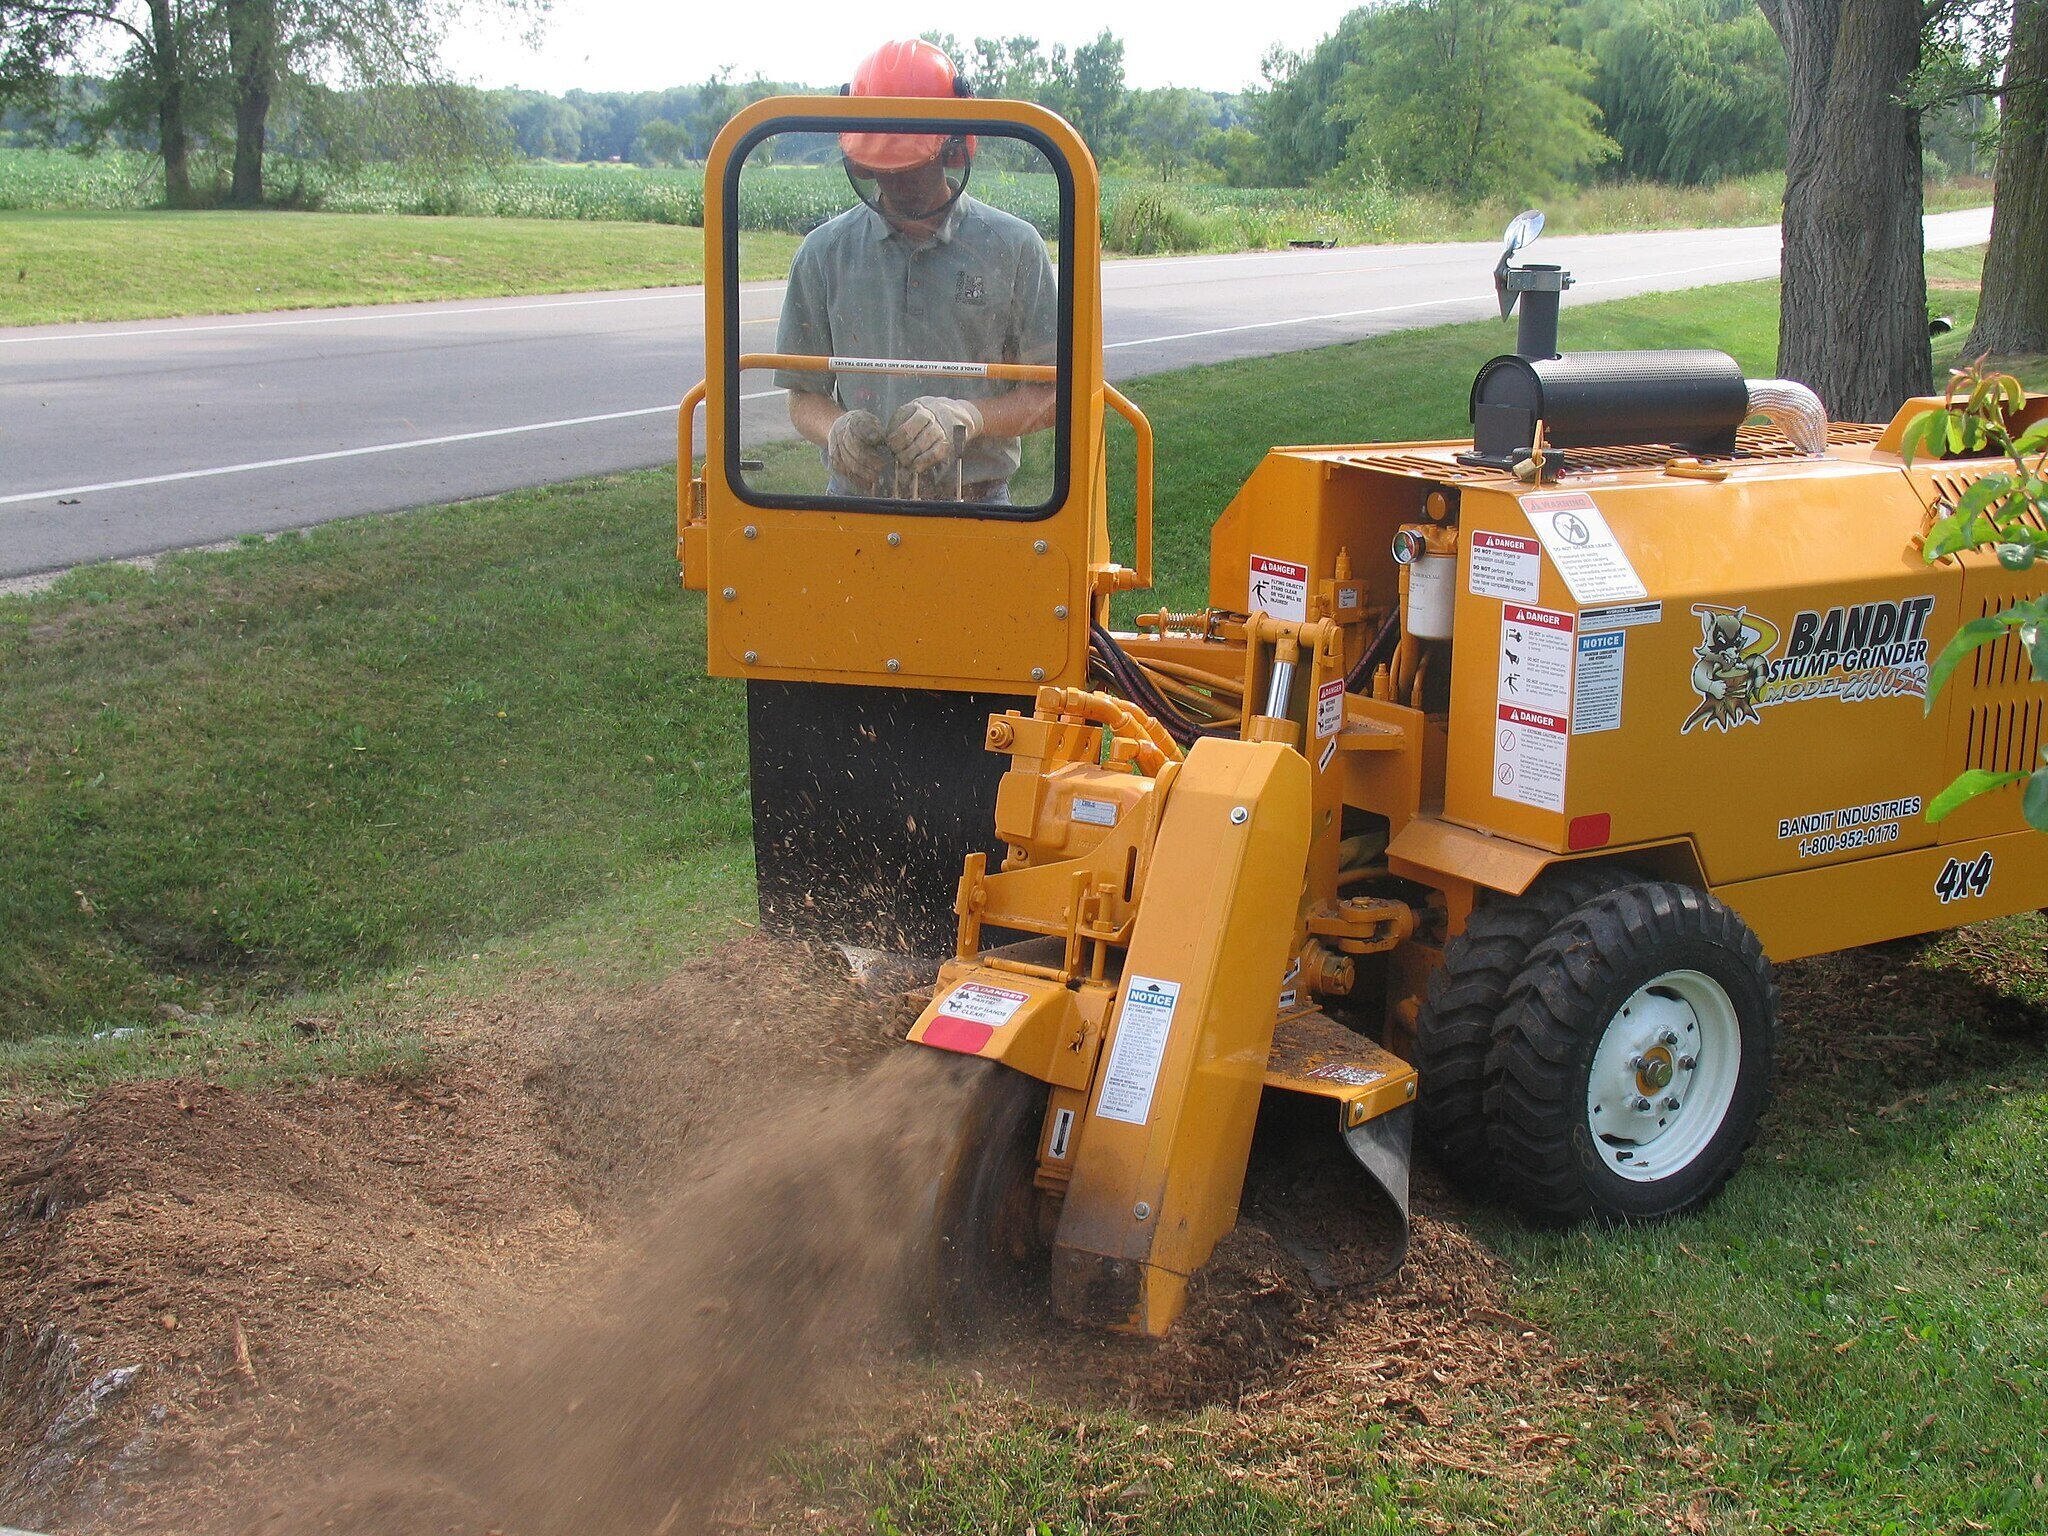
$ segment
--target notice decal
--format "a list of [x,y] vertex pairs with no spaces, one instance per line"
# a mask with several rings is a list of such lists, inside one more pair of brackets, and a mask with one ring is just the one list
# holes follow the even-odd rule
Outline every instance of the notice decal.
[[1125,996],[1098,1100],[1097,1115],[1135,1125],[1146,1124],[1182,984],[1134,974],[1127,975]]
[[1925,698],[1929,676],[1927,626],[1937,599],[1927,596],[1798,612],[1787,627],[1740,607],[1694,604],[1703,631],[1689,679],[1700,701],[1679,727],[1683,735],[1698,727],[1726,732],[1761,721],[1764,707],[1824,698],[1857,703],[1896,697]]
[[1618,729],[1622,721],[1622,692],[1627,634],[1625,629],[1579,634],[1573,683],[1572,734],[1581,735]]
[[1474,595],[1533,603],[1540,597],[1541,545],[1533,538],[1475,530],[1468,540],[1468,591]]
[[1278,619],[1305,621],[1307,616],[1307,586],[1309,574],[1307,565],[1273,559],[1255,554],[1250,557],[1249,606]]
[[922,1043],[937,1048],[975,1054],[985,1047],[997,1028],[1008,1023],[1031,996],[1023,991],[970,982],[955,986],[926,1027]]
[[1529,493],[1519,498],[1522,510],[1579,605],[1624,603],[1647,598],[1647,590],[1590,495],[1582,492]]

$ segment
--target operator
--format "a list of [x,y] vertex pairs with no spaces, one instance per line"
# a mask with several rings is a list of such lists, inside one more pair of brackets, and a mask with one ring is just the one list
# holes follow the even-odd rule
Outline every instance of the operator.
[[[806,356],[985,363],[1053,363],[1056,349],[1057,284],[1044,241],[1029,223],[965,195],[977,141],[962,135],[848,132],[839,135],[844,167],[862,202],[807,234],[795,258],[781,309],[777,351]],[[1007,505],[1024,435],[1051,427],[1057,404],[1053,384],[903,373],[777,370],[773,382],[789,391],[789,417],[800,434],[820,448],[828,471],[827,495],[908,496]],[[887,43],[859,64],[848,95],[952,98],[971,94],[946,53],[925,41]]]

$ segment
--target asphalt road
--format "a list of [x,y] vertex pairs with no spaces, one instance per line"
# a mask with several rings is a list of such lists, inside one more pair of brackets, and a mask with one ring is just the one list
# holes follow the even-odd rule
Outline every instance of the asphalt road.
[[[701,375],[703,293],[699,287],[208,318],[0,330],[0,578],[673,461],[675,401]],[[1104,268],[1105,347],[1112,380],[1496,314],[1489,278],[1498,248],[1490,243],[1396,246],[1111,262]],[[1779,231],[1761,228],[1545,239],[1532,254],[1576,273],[1563,327],[1568,346],[1572,303],[1776,275]],[[1989,209],[1929,216],[1928,247],[1954,248],[1988,239]],[[749,284],[742,309],[771,335],[781,284]],[[782,402],[763,398],[749,407],[763,431],[781,423]]]

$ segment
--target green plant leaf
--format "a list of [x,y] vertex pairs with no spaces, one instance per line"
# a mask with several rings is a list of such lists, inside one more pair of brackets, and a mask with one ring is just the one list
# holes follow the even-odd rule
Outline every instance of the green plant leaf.
[[[2030,661],[2037,681],[2048,681],[2048,620],[2038,619],[2021,627],[2020,632],[2027,647]],[[2039,607],[2048,606],[2048,600],[2038,598],[2031,601],[2030,606]]]
[[2009,785],[2028,775],[2022,772],[2001,772],[1983,769],[1969,769],[1962,773],[1929,803],[1924,818],[1931,823],[1938,823],[1966,802],[1984,794]]
[[2048,768],[2041,768],[2028,775],[2022,801],[2023,814],[2029,825],[2038,831],[2048,832]]
[[2027,428],[2013,443],[2013,450],[2020,455],[2039,450],[2048,449],[2048,417],[2044,417]]
[[1920,454],[1925,453],[1937,458],[1942,457],[1942,443],[1946,441],[1948,411],[1938,408],[1926,412],[1912,420],[1902,432],[1900,452],[1903,461],[1910,465]]
[[1932,664],[1924,709],[1930,714],[1933,702],[1962,659],[1972,650],[1997,638],[2018,619],[2008,620],[2008,613],[1972,619],[1961,626]]

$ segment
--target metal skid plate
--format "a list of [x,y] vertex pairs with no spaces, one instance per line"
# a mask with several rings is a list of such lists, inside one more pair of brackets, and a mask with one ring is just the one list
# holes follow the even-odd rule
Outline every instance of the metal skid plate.
[[1320,1012],[1308,1011],[1283,1020],[1277,1025],[1265,1076],[1265,1087],[1329,1099],[1337,1105],[1338,1129],[1348,1149],[1398,1213],[1401,1235],[1388,1273],[1401,1266],[1409,1241],[1413,1106],[1418,1076],[1412,1066],[1377,1043],[1357,1034]]

